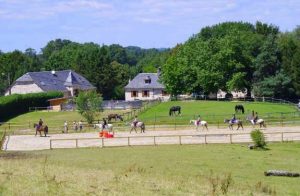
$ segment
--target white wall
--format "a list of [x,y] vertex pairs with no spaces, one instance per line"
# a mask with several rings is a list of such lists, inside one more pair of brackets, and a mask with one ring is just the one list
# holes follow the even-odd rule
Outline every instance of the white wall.
[[[138,91],[138,96],[136,97],[131,97],[131,89],[130,91],[128,90],[125,91],[125,100],[128,101],[132,101],[136,99],[141,100],[152,100],[156,99],[161,98],[165,100],[170,98],[169,94],[168,96],[162,96],[162,90],[156,89],[150,89],[152,90],[146,89],[143,89],[139,90],[135,90]],[[149,97],[143,97],[142,94],[144,90],[148,90],[149,92]]]
[[[15,84],[17,85],[12,86],[11,90],[11,94],[21,94],[34,93],[43,92],[43,90],[35,84],[19,85]],[[8,90],[5,94],[5,96],[9,95],[9,91]]]

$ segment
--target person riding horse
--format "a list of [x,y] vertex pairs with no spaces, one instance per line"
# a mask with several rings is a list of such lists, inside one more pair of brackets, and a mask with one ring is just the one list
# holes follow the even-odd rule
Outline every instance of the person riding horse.
[[198,127],[199,123],[200,125],[201,120],[200,115],[199,115],[196,121]]
[[103,118],[102,130],[103,128],[104,130],[107,125],[107,122],[105,118]]
[[257,111],[253,117],[253,122],[256,124],[257,121],[259,117],[258,118],[258,114]]
[[133,121],[133,122],[135,128],[138,122],[138,119],[136,115]]
[[234,113],[230,121],[230,123],[235,123],[236,121],[236,117]]
[[43,125],[43,122],[41,118],[38,123],[38,129],[41,129]]

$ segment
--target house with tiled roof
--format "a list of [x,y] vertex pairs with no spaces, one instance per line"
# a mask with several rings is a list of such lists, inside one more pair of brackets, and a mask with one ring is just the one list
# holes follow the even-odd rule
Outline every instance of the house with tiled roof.
[[85,78],[79,74],[71,70],[65,70],[61,71],[49,71],[33,72],[29,72],[25,74],[16,80],[9,88],[4,95],[15,94],[19,94],[36,93],[40,92],[59,91],[64,93],[65,97],[71,97],[75,95],[80,91],[92,90],[96,88]]
[[159,72],[157,73],[140,73],[125,86],[125,99],[126,101],[139,100],[148,100],[163,99],[165,100],[170,98],[170,95],[166,93],[165,88],[165,87],[159,80]]

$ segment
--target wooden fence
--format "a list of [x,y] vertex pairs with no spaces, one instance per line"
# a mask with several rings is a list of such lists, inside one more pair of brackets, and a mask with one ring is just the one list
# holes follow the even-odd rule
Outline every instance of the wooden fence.
[[[50,149],[54,149],[54,143],[66,141],[74,141],[74,146],[67,146],[70,148],[76,148],[83,147],[79,145],[79,141],[89,141],[93,140],[97,141],[98,145],[91,145],[93,146],[85,145],[84,147],[89,147],[96,146],[104,148],[105,147],[135,146],[153,145],[152,146],[167,144],[175,144],[179,145],[188,144],[203,144],[226,143],[232,144],[235,143],[247,143],[252,141],[250,137],[250,133],[217,133],[215,134],[201,134],[179,135],[145,136],[129,136],[125,137],[105,138],[81,138],[59,139],[50,139],[50,143],[49,145]],[[264,133],[267,141],[270,142],[300,141],[300,132],[294,132],[268,132]],[[163,138],[169,138],[169,140],[158,141]],[[143,139],[143,141],[137,142],[137,139]],[[123,140],[123,142],[117,142],[117,140]],[[218,139],[210,140],[214,137]],[[173,140],[169,141],[171,137]],[[144,141],[148,139],[148,141]]]

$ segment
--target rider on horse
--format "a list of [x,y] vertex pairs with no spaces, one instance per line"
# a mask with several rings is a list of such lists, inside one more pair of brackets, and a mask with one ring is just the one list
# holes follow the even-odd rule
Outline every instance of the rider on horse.
[[200,115],[198,115],[198,117],[196,121],[197,126],[200,124],[201,120]]
[[41,118],[38,123],[38,131],[41,127],[42,129],[43,123],[42,119]]
[[253,117],[253,121],[256,125],[256,123],[258,119],[258,114],[257,111]]
[[230,121],[230,123],[235,123],[236,121],[236,117],[234,113]]
[[133,121],[134,126],[135,128],[138,122],[137,116],[136,115]]
[[107,122],[105,118],[103,118],[102,130],[103,128],[104,130],[107,125]]

